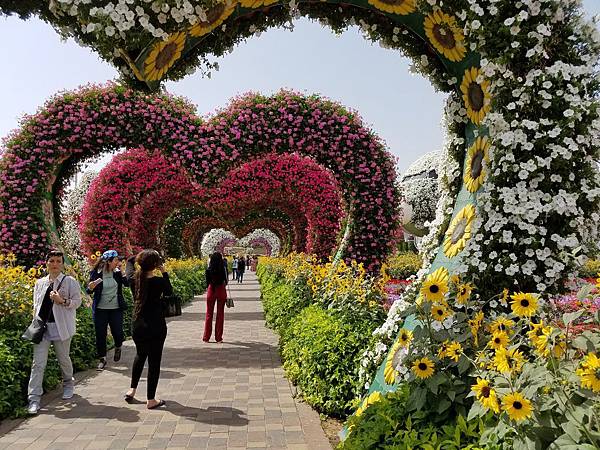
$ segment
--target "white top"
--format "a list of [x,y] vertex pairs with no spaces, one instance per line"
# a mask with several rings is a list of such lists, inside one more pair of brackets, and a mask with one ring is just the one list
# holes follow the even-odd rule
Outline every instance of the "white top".
[[[64,276],[65,278],[58,292],[63,299],[67,300],[67,304],[63,305],[53,304],[52,309],[55,320],[56,327],[60,340],[66,340],[74,336],[76,329],[76,310],[81,304],[81,288],[78,282],[72,277],[60,273],[54,281],[53,290],[59,285]],[[34,316],[38,315],[46,292],[50,284],[49,275],[37,280],[34,289],[33,298]]]

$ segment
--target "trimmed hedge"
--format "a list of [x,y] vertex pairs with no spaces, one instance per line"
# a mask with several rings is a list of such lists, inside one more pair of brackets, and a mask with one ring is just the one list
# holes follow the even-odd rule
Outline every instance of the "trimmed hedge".
[[391,278],[398,279],[406,279],[415,274],[422,268],[422,259],[418,254],[410,252],[400,253],[389,258],[386,262],[386,272]]

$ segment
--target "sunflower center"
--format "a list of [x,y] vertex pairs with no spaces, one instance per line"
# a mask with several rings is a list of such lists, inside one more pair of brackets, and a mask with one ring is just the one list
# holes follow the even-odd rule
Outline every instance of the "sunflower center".
[[494,340],[494,341],[496,344],[500,344],[501,343],[501,339],[498,337],[497,336]]
[[430,292],[434,294],[439,292],[439,286],[438,286],[434,284],[435,285],[430,286],[429,291],[430,289]]
[[422,362],[421,361],[418,365],[419,370],[424,371],[428,368],[427,364]]
[[463,236],[467,225],[467,221],[465,218],[461,218],[456,224],[453,231],[451,236],[451,240],[452,244],[456,244]]
[[479,177],[482,171],[482,163],[484,156],[483,152],[481,151],[477,151],[473,156],[471,160],[471,171],[470,169],[471,178],[475,179]]
[[442,316],[444,312],[442,309],[438,309],[437,308],[436,313],[438,316]]
[[519,401],[514,401],[513,404],[514,409],[515,409],[519,410],[523,408],[523,404]]
[[530,304],[528,300],[526,299],[522,299],[520,303],[522,307],[526,308],[529,307]]
[[453,49],[456,45],[456,41],[454,37],[454,34],[450,28],[447,24],[437,24],[433,27],[432,31],[435,38],[441,45],[447,49]]
[[485,386],[481,388],[481,396],[485,398],[489,398],[491,391],[490,387],[489,386]]
[[206,20],[200,21],[201,25],[205,26],[210,25],[218,20],[221,16],[225,9],[225,4],[220,3],[209,9],[206,13]]
[[156,58],[155,63],[155,67],[160,70],[165,66],[169,64],[173,58],[177,48],[177,43],[171,42],[164,47],[159,53]]
[[500,324],[499,323],[498,328],[500,331],[504,331],[506,330],[506,326],[504,324]]
[[469,102],[471,107],[474,111],[478,111],[482,109],[484,105],[484,94],[482,89],[480,85],[476,82],[472,82],[468,88],[468,94]]

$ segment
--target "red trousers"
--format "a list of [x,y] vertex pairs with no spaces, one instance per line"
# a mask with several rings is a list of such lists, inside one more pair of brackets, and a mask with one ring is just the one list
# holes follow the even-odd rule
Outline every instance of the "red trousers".
[[215,329],[215,340],[218,342],[222,341],[223,337],[224,319],[224,312],[227,295],[225,284],[215,286],[211,284],[208,288],[207,293],[207,305],[205,322],[203,340],[205,341],[209,341],[212,334],[212,326],[215,303],[217,303],[217,309]]

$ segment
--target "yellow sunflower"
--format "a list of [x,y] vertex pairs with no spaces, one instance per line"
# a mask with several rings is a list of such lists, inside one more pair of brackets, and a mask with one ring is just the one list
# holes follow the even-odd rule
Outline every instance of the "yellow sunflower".
[[172,34],[168,39],[156,43],[145,60],[144,63],[144,69],[145,79],[151,81],[161,80],[168,71],[180,57],[186,41],[186,35],[183,31]]
[[383,11],[399,15],[407,15],[415,11],[416,7],[416,0],[369,0],[369,4],[373,5],[376,8]]
[[424,357],[420,359],[415,361],[412,367],[412,369],[415,375],[416,376],[421,379],[425,379],[430,377],[433,375],[435,366],[433,362],[427,357]]
[[398,337],[398,342],[403,348],[408,347],[413,338],[413,334],[411,330],[402,329]]
[[90,254],[90,259],[91,261],[95,261],[97,258],[98,257],[94,254],[92,254],[91,256]]
[[439,358],[444,358],[446,357],[458,363],[458,361],[463,350],[461,344],[455,341],[451,342],[447,341],[442,344],[442,345],[438,353]]
[[426,17],[424,23],[425,32],[429,40],[436,50],[452,62],[457,62],[463,60],[466,53],[466,49],[464,43],[465,38],[461,29],[456,22],[456,18],[447,14],[436,8],[433,12]]
[[537,311],[538,301],[536,294],[519,292],[511,295],[512,302],[511,303],[511,308],[514,314],[520,317],[530,317]]
[[463,99],[467,110],[467,114],[473,123],[479,125],[491,108],[491,96],[489,90],[489,81],[485,80],[481,81],[477,81],[482,74],[477,67],[472,67],[466,70],[460,88],[463,94]]
[[463,178],[464,183],[467,190],[472,193],[476,192],[483,183],[486,175],[483,166],[483,160],[487,163],[489,162],[489,154],[490,142],[488,136],[478,137],[468,151],[466,161],[466,166]]
[[426,301],[434,302],[443,300],[444,296],[448,291],[448,280],[449,276],[448,271],[445,267],[441,267],[436,270],[427,276],[421,288],[421,293]]
[[96,251],[95,254],[96,257],[100,257],[102,253],[100,251]]
[[505,332],[509,335],[512,334],[512,329],[516,322],[505,317],[502,316],[497,318],[491,323],[487,326],[488,331],[492,334],[499,332]]
[[550,337],[552,333],[553,329],[551,326],[545,326],[543,320],[538,323],[530,322],[531,329],[527,333],[528,337],[535,348],[536,353],[542,356],[547,357],[550,353],[550,349],[548,348],[550,341]]
[[439,304],[434,304],[431,308],[431,314],[434,320],[441,322],[451,315],[451,312],[447,306]]
[[396,382],[396,378],[398,374],[398,369],[402,364],[402,358],[403,354],[401,351],[404,347],[398,340],[392,347],[390,352],[387,358],[386,364],[384,370],[384,380],[386,384],[391,385]]
[[457,297],[456,299],[459,304],[463,305],[467,303],[470,297],[473,287],[471,283],[466,283],[458,286],[457,293]]
[[475,314],[474,318],[469,320],[468,323],[471,331],[475,346],[478,346],[478,336],[479,330],[483,322],[484,316],[484,312],[480,311]]
[[532,406],[531,401],[526,398],[519,392],[515,392],[505,396],[502,401],[503,405],[503,409],[513,421],[521,421],[531,416],[533,410]]
[[209,9],[206,13],[206,19],[198,21],[190,30],[190,35],[194,37],[200,37],[209,33],[218,27],[234,12],[237,5],[235,1],[228,5],[224,3],[219,3]]
[[454,257],[463,250],[467,242],[471,236],[471,231],[472,223],[475,217],[475,208],[473,204],[469,204],[459,211],[450,224],[445,234],[445,238],[443,246],[445,255],[450,258]]
[[577,369],[576,373],[580,378],[581,386],[591,390],[595,393],[600,392],[600,357],[599,359],[595,353],[588,353],[581,364],[580,368]]
[[492,348],[496,350],[498,349],[507,347],[509,343],[509,339],[508,335],[504,332],[497,332],[493,334],[492,338],[489,342],[488,345]]
[[371,393],[367,398],[366,397],[356,411],[355,416],[359,416],[362,415],[367,408],[375,403],[379,402],[383,397],[381,393],[376,391],[376,392]]
[[496,413],[499,413],[499,405],[496,393],[496,391],[490,387],[490,383],[488,380],[477,378],[477,383],[474,385],[472,385],[472,391],[475,392],[478,400],[484,407],[493,411]]
[[501,347],[496,350],[492,365],[499,372],[510,375],[515,374],[521,371],[524,361],[524,356],[519,350],[515,349],[510,350],[503,347]]

